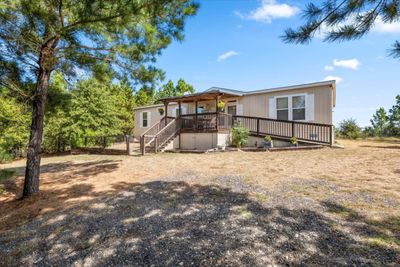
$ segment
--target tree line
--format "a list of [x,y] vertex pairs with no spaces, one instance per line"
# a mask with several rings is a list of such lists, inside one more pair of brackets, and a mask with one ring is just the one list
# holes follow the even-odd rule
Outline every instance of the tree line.
[[[47,153],[61,152],[74,147],[105,146],[111,140],[106,138],[118,135],[132,135],[134,128],[134,115],[133,108],[137,106],[154,104],[161,98],[180,95],[194,92],[194,88],[181,79],[175,84],[171,80],[157,89],[142,86],[136,93],[128,79],[122,79],[118,81],[113,81],[114,73],[107,72],[101,71],[94,72],[91,76],[73,83],[69,84],[62,72],[55,72],[50,81],[46,108],[45,113],[42,152]],[[0,93],[0,162],[14,159],[25,155],[29,139],[29,127],[32,114],[32,84],[24,84],[19,87],[17,91],[2,87]]]
[[370,121],[371,125],[363,128],[359,126],[355,119],[350,119],[344,120],[340,122],[335,132],[336,137],[342,138],[355,139],[362,137],[400,137],[400,95],[397,95],[395,99],[395,104],[387,111],[382,107],[376,110],[372,117]]

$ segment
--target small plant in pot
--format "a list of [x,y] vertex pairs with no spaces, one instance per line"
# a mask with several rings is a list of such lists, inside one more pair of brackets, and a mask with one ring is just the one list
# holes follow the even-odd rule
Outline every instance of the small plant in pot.
[[297,148],[298,144],[298,141],[296,137],[292,137],[291,139],[290,137],[290,142],[291,146],[296,146]]
[[264,140],[263,147],[266,148],[272,148],[273,146],[273,141],[270,135],[266,135],[264,138]]

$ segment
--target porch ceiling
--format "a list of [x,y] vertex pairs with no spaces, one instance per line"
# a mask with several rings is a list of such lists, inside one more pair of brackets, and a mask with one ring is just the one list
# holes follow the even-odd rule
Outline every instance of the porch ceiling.
[[171,97],[160,99],[160,101],[165,103],[174,102],[189,103],[197,101],[200,101],[215,100],[217,96],[221,99],[230,98],[235,97],[242,96],[242,94],[239,94],[221,91],[222,90],[214,90],[212,91],[207,91],[199,93],[191,94],[175,97]]

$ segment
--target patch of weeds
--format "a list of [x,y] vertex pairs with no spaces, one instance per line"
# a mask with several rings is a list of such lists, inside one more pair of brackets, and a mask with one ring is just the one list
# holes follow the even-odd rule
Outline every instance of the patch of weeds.
[[11,169],[4,169],[0,170],[0,182],[2,182],[10,178],[15,174],[15,170]]
[[353,210],[342,205],[330,202],[326,202],[324,205],[328,208],[327,211],[327,212],[335,214],[343,217],[347,217],[348,219],[352,218],[356,218],[359,217],[357,213]]
[[17,257],[21,257],[31,253],[35,250],[37,249],[37,245],[35,243],[29,242],[31,243],[28,242],[24,243],[23,243],[18,246],[11,252],[12,256]]
[[76,244],[75,248],[80,251],[85,250],[91,247],[91,243],[90,240],[84,240]]
[[242,179],[242,180],[245,184],[250,185],[254,184],[254,179],[253,181],[252,177],[248,176],[244,176]]
[[217,197],[222,197],[224,196],[224,192],[220,190],[216,189],[212,189],[210,192],[211,195]]
[[267,202],[269,198],[268,197],[267,195],[260,193],[252,193],[252,197],[253,196],[260,202]]
[[247,219],[251,218],[253,216],[252,212],[251,212],[245,207],[240,207],[239,210],[239,214],[242,218]]
[[400,240],[394,237],[386,235],[378,235],[367,239],[367,243],[371,246],[384,248],[396,246],[400,246]]

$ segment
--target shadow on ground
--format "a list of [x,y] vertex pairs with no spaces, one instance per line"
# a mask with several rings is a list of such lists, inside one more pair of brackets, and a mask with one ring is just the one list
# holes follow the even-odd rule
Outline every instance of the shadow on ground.
[[[287,265],[316,265],[320,266],[353,265],[385,265],[398,262],[400,254],[391,248],[370,245],[361,239],[375,234],[375,229],[369,228],[367,224],[349,229],[357,235],[357,239],[337,227],[335,222],[322,213],[307,209],[299,209],[291,210],[281,206],[267,207],[252,199],[248,194],[233,192],[229,189],[215,186],[190,185],[184,182],[162,182],[158,181],[141,184],[120,183],[115,185],[113,190],[73,207],[54,211],[11,230],[0,232],[0,257],[6,265],[75,265],[100,266],[111,265],[156,266],[203,265],[264,266],[268,264]],[[341,211],[345,209],[336,203],[322,203],[326,208]],[[346,209],[350,220],[356,218],[362,222],[362,218],[353,211]],[[76,189],[71,187],[68,192],[64,192],[66,201]],[[90,193],[91,188],[85,188],[85,194],[94,195]],[[46,194],[61,192],[42,192]]]

